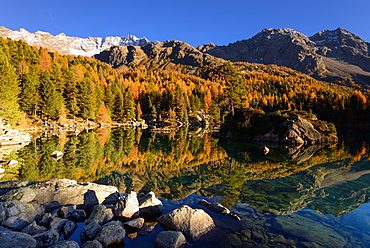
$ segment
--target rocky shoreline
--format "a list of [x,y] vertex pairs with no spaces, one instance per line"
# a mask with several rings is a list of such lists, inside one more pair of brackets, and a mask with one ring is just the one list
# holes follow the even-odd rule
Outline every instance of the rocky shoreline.
[[[185,243],[187,239],[195,240],[215,227],[213,219],[202,209],[193,209],[186,204],[166,214],[162,214],[163,204],[152,192],[146,194],[142,193],[130,192],[125,194],[119,193],[116,187],[89,183],[78,183],[74,180],[64,179],[54,179],[46,181],[9,181],[0,183],[0,239],[1,247],[60,247],[71,248],[80,247],[76,241],[67,240],[78,228],[78,223],[85,223],[83,230],[80,234],[81,247],[108,247],[115,244],[123,244],[125,236],[134,231],[139,235],[144,236],[152,231],[155,225],[153,221],[157,222],[166,230],[159,233],[156,240],[156,247],[179,247]],[[221,214],[229,215],[235,219],[238,218],[221,205],[208,204],[203,202],[210,209]]]

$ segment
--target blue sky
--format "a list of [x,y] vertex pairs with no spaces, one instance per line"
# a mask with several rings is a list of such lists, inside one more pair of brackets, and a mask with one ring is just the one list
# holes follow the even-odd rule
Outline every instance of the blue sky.
[[187,0],[99,0],[0,0],[2,1],[0,11],[0,25],[13,30],[24,28],[31,32],[40,30],[49,32],[54,35],[61,33],[71,36],[82,37],[88,37],[125,36],[131,34],[151,40],[165,41],[174,39],[184,41],[194,46],[212,42],[218,45],[223,45],[251,37],[264,28],[292,28],[309,36],[326,29],[332,30],[341,27],[351,31],[370,43],[370,0],[353,0],[349,1],[341,0],[334,1],[324,0]]

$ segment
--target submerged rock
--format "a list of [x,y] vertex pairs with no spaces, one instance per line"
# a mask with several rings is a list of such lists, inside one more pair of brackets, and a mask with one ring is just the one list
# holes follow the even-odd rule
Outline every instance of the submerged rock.
[[180,231],[186,236],[192,238],[194,241],[215,227],[213,220],[208,214],[201,209],[193,209],[186,205],[184,205],[176,209],[171,212],[161,216],[157,219],[160,225],[165,228],[171,230]]
[[179,231],[162,231],[157,235],[156,242],[156,247],[163,248],[178,248],[187,242],[183,234]]
[[277,216],[274,221],[273,225],[276,229],[303,239],[309,241],[317,243],[320,247],[328,247],[337,248],[344,247],[347,243],[346,239],[329,227],[322,224],[316,221],[301,216],[294,214],[290,216]]
[[240,218],[239,216],[235,214],[230,212],[230,210],[219,203],[210,203],[207,201],[203,199],[199,201],[198,200],[198,204],[205,207],[214,212],[224,215],[228,216],[237,220],[240,220]]

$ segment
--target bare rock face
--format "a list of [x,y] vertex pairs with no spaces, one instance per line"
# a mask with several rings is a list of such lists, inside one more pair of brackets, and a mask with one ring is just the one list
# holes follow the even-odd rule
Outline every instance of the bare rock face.
[[184,42],[175,40],[156,43],[151,43],[143,47],[135,46],[129,46],[125,47],[121,46],[112,47],[108,50],[94,56],[96,58],[111,65],[112,67],[116,68],[122,66],[143,66],[149,69],[170,69],[177,66],[183,66],[185,72],[195,72],[197,68],[209,65],[220,65],[226,62],[224,60],[204,53]]
[[198,49],[203,52],[221,58],[233,61],[241,61],[253,63],[274,64],[281,66],[285,66],[301,72],[320,80],[330,81],[341,80],[345,81],[348,78],[353,78],[360,83],[369,85],[370,79],[370,43],[366,42],[359,37],[346,30],[339,28],[335,30],[325,30],[318,33],[311,37],[308,37],[303,34],[291,29],[275,29],[269,28],[263,30],[251,38],[246,40],[238,41],[225,46],[218,46],[211,44],[199,46]]
[[289,143],[297,145],[302,144],[312,144],[319,143],[322,139],[322,135],[316,130],[312,124],[305,119],[299,116],[291,116],[289,120],[287,122],[288,129],[286,135],[286,136],[282,142],[285,143]]
[[200,209],[193,209],[186,205],[181,206],[183,207],[178,208],[167,214],[163,215],[157,219],[161,226],[167,229],[171,230],[180,231],[186,236],[191,238],[195,240],[209,231],[215,227],[213,220],[207,213]]
[[214,46],[202,47],[202,51],[212,55],[218,57],[233,61],[242,61],[254,63],[275,64],[288,67],[305,73],[312,76],[319,75],[320,70],[323,70],[322,58],[315,53],[315,43],[311,41],[308,37],[303,34],[291,29],[274,29],[270,28],[263,30],[250,39],[240,41],[224,46]]

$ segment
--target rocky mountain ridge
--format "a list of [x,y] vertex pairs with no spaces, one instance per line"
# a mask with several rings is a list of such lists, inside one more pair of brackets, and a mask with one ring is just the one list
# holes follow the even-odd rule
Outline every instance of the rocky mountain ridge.
[[148,69],[167,69],[176,68],[185,73],[193,73],[198,68],[213,65],[222,65],[227,61],[202,52],[188,44],[181,41],[173,40],[169,41],[148,44],[144,46],[114,46],[94,56],[96,58],[111,65],[112,67],[117,68],[121,66],[143,66]]
[[202,45],[198,47],[199,50],[208,54],[235,62],[240,61],[253,63],[274,64],[281,66],[285,66],[309,75],[317,79],[328,81],[343,81],[348,83],[352,79],[368,87],[370,83],[370,44],[354,34],[342,28],[334,30],[324,30],[310,37],[291,29],[275,29],[269,28],[263,30],[251,38],[246,40],[239,41],[223,46],[218,46],[211,43],[206,45]]
[[218,46],[212,43],[195,48],[184,42],[175,40],[162,42],[151,42],[144,38],[138,38],[132,35],[125,37],[108,37],[104,38],[94,37],[84,38],[71,37],[61,34],[54,36],[49,33],[40,31],[31,33],[24,29],[13,31],[0,26],[0,37],[17,40],[21,39],[32,45],[45,47],[52,51],[57,51],[62,54],[68,54],[88,56],[92,56],[115,67],[126,66],[143,66],[149,69],[175,69],[187,73],[193,73],[196,69],[204,66],[221,64],[228,60],[235,62],[245,62],[267,64],[274,64],[287,67],[301,72],[320,80],[331,82],[338,82],[351,86],[353,81],[365,87],[370,88],[370,44],[354,34],[342,28],[321,31],[310,37],[289,28],[280,29],[266,28],[249,39],[243,40],[223,46]]
[[23,40],[29,44],[35,46],[39,46],[47,48],[51,51],[56,52],[56,51],[64,55],[73,55],[92,56],[101,52],[113,46],[128,46],[132,45],[137,46],[141,46],[151,43],[147,38],[138,38],[132,34],[125,37],[105,37],[107,38],[95,37],[81,38],[68,36],[63,33],[54,36],[47,32],[38,31],[34,33],[29,32],[23,28],[17,31],[13,31],[4,27],[0,27],[0,37],[5,38],[10,38],[14,40]]

